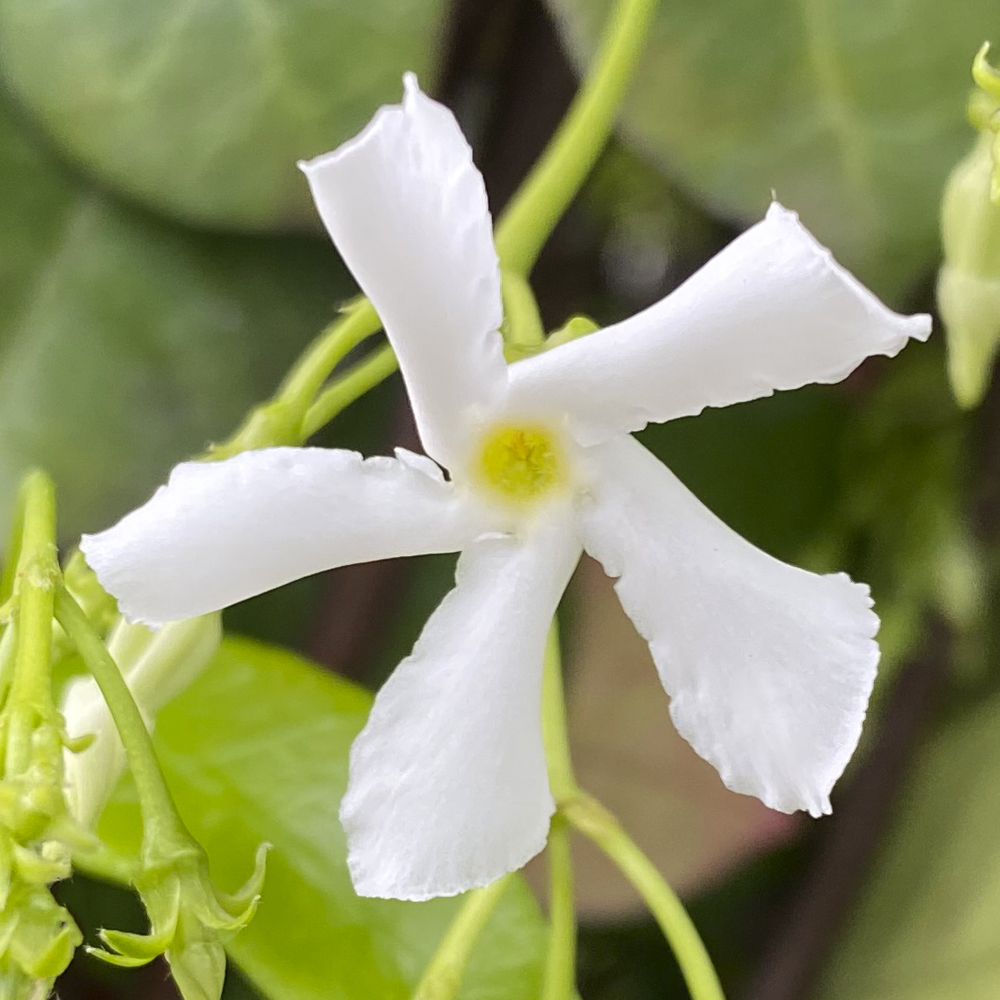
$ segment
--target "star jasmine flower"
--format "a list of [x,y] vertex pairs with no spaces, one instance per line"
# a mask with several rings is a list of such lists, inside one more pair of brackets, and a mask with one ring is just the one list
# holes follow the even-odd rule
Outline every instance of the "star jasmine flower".
[[725,784],[782,811],[830,812],[829,793],[857,745],[879,654],[869,589],[842,574],[817,576],[761,553],[711,514],[660,461],[629,435],[644,426],[818,382],[839,382],[871,354],[895,355],[909,339],[929,336],[930,317],[896,315],[840,267],[790,213],[778,204],[675,292],[624,322],[507,366],[503,358],[501,280],[484,185],[452,113],[423,94],[409,74],[402,105],[382,108],[358,137],[302,166],[323,220],[339,252],[376,309],[396,353],[427,457],[397,449],[395,459],[315,448],[269,448],[215,463],[182,463],[147,504],[82,543],[87,559],[128,618],[153,625],[203,614],[320,570],[384,557],[460,551],[455,586],[432,615],[414,648],[382,688],[351,753],[349,783],[341,808],[354,886],[361,895],[417,899],[458,893],[517,869],[543,848],[554,806],[547,778],[540,717],[543,655],[549,623],[582,551],[592,554],[612,577],[625,610],[649,643],[679,732],[718,769]]

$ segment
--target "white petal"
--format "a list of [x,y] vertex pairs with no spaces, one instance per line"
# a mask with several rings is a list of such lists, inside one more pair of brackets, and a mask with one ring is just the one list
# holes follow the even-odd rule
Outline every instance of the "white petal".
[[670,713],[679,732],[717,768],[729,789],[759,797],[768,806],[786,812],[803,809],[816,816],[830,811],[829,793],[857,746],[880,651],[873,639],[878,627],[867,586],[852,583],[845,574],[821,576],[785,564],[756,549],[709,512],[662,463],[633,439],[619,438],[593,450],[602,476],[579,511],[585,547],[617,581],[616,588],[624,608],[649,644],[663,684],[671,698]]
[[201,615],[310,574],[337,566],[398,556],[459,550],[488,527],[479,511],[449,484],[430,461],[406,454],[405,460],[377,457],[364,460],[355,452],[315,448],[275,448],[248,452],[220,462],[180,464],[149,501],[103,533],[83,536],[80,546],[103,586],[118,599],[120,608],[129,620],[153,624]]
[[510,373],[512,398],[533,411],[571,413],[580,443],[593,444],[615,434],[699,412],[706,406],[720,407],[817,382],[839,382],[870,355],[895,355],[911,337],[924,341],[932,329],[929,315],[904,316],[894,313],[842,268],[799,222],[795,214],[774,203],[763,221],[746,231],[669,296],[626,321],[513,365]]
[[[222,634],[219,616],[210,615],[173,623],[152,634],[141,626],[120,623],[108,639],[108,650],[124,675],[130,690],[149,728],[153,729],[157,713],[200,675],[218,649]],[[103,697],[92,677],[79,677],[71,680],[64,689],[62,709],[68,735],[73,738],[92,735],[94,741],[82,752],[63,751],[66,796],[73,817],[87,829],[95,825],[126,766],[125,752]]]
[[507,385],[499,328],[502,317],[500,277],[485,189],[462,132],[450,111],[421,92],[413,74],[406,74],[403,105],[383,107],[360,135],[328,154],[302,164],[320,214],[343,259],[378,312],[400,363],[426,452],[449,467],[461,459],[468,419],[478,407],[491,407]]
[[432,615],[410,657],[403,661],[380,691],[367,724],[351,750],[349,787],[341,806],[341,818],[349,843],[348,865],[359,895],[417,900],[460,893],[518,869],[543,848],[554,806],[548,784],[540,718],[542,664],[547,630],[580,551],[570,525],[537,527],[527,539],[495,537],[478,540],[459,559],[456,586]]

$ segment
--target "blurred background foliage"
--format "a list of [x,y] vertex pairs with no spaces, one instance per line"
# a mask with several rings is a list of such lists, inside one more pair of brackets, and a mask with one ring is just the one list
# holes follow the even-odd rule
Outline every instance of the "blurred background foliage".
[[[562,115],[611,4],[604,0],[126,0],[0,0],[0,520],[7,520],[19,472],[38,462],[57,479],[64,541],[103,527],[149,493],[176,461],[225,436],[354,289],[319,227],[295,161],[333,147],[362,126],[379,103],[397,100],[405,68],[460,115],[498,211]],[[607,801],[689,901],[732,997],[747,1000],[991,1000],[1000,994],[1000,677],[994,607],[1000,525],[1000,392],[966,415],[951,401],[940,334],[888,364],[874,360],[841,385],[803,390],[647,430],[642,437],[718,515],[767,551],[818,570],[845,569],[871,584],[882,621],[883,666],[861,752],[836,793],[834,816],[819,823],[780,816],[731,793],[673,731],[649,657],[593,564],[583,564],[565,606],[573,745],[582,783]],[[1000,37],[996,0],[665,0],[616,139],[535,269],[535,285],[550,328],[581,311],[611,322],[662,296],[764,210],[773,190],[865,282],[900,310],[929,309],[939,256],[938,209],[944,178],[975,138],[964,117],[971,58],[984,39]],[[206,675],[162,715],[156,738],[181,807],[224,883],[238,883],[260,838],[276,844],[259,918],[233,944],[228,1000],[406,997],[454,907],[357,901],[348,887],[335,811],[349,740],[362,721],[367,695],[403,655],[452,578],[452,558],[351,567],[298,583],[229,611],[230,639]],[[684,996],[672,959],[628,888],[597,858],[580,848],[581,994],[589,1000]],[[462,994],[467,1000],[527,1000],[536,996],[544,925],[526,884],[520,881],[488,928]],[[415,440],[398,382],[392,379],[327,428],[319,441],[373,452]],[[59,890],[84,927],[142,925],[134,899],[113,885],[115,855]],[[63,1000],[172,997],[162,968],[123,975],[80,957],[58,985]],[[101,825],[119,858],[134,850],[136,808],[125,783]],[[324,673],[261,640],[297,649],[327,669]],[[543,894],[543,860],[526,877]]]

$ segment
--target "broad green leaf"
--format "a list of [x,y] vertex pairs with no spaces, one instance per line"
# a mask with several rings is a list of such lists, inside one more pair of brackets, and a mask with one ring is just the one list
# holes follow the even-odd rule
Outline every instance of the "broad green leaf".
[[[346,870],[344,838],[337,819],[337,806],[346,784],[347,749],[366,719],[370,695],[285,651],[230,637],[204,675],[158,716],[155,736],[158,753],[185,821],[209,853],[214,878],[223,888],[233,889],[248,875],[256,845],[265,839],[273,845],[259,911],[250,925],[231,942],[231,955],[270,1000],[405,1000],[459,905],[454,899],[419,904],[357,898]],[[462,993],[463,1000],[536,1000],[545,933],[541,916],[523,881],[510,888],[476,948]],[[138,836],[138,808],[127,782],[104,814],[99,833],[123,855],[135,854]]]
[[343,271],[326,243],[295,239],[204,236],[164,223],[117,202],[63,174],[25,134],[8,109],[0,105],[0,523],[7,516],[17,479],[27,465],[41,464],[53,475],[59,488],[61,529],[69,540],[83,529],[97,529],[145,497],[174,463],[228,433],[247,408],[271,391],[292,358],[330,318],[348,288]]
[[316,218],[295,160],[329,150],[362,127],[381,103],[399,101],[403,70],[415,70],[431,83],[446,0],[366,0],[354,3],[303,0],[1,0],[0,5],[0,73],[61,148],[107,184],[161,210],[204,225],[256,230],[312,225]]
[[825,975],[816,1000],[994,1000],[1000,980],[1000,937],[996,915],[1000,909],[1000,744],[1000,699],[995,696],[971,714],[954,720],[926,747],[908,784],[862,900]]
[[[773,190],[852,269],[885,296],[898,300],[933,264],[937,251],[938,202],[946,175],[973,140],[964,116],[972,59],[985,38],[1000,36],[1000,20],[994,0],[905,0],[874,5],[864,0],[672,0],[662,3],[625,113],[625,133],[644,153],[716,211],[748,221],[761,217]],[[548,0],[576,64],[585,66],[611,8],[611,0]]]

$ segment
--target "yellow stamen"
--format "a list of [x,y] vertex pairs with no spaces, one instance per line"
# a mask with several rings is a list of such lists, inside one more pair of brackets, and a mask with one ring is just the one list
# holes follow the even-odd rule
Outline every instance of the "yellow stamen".
[[486,485],[492,490],[507,499],[522,502],[533,501],[560,484],[565,476],[564,461],[555,435],[545,428],[534,426],[501,426],[492,429],[485,438],[480,452],[479,470]]

